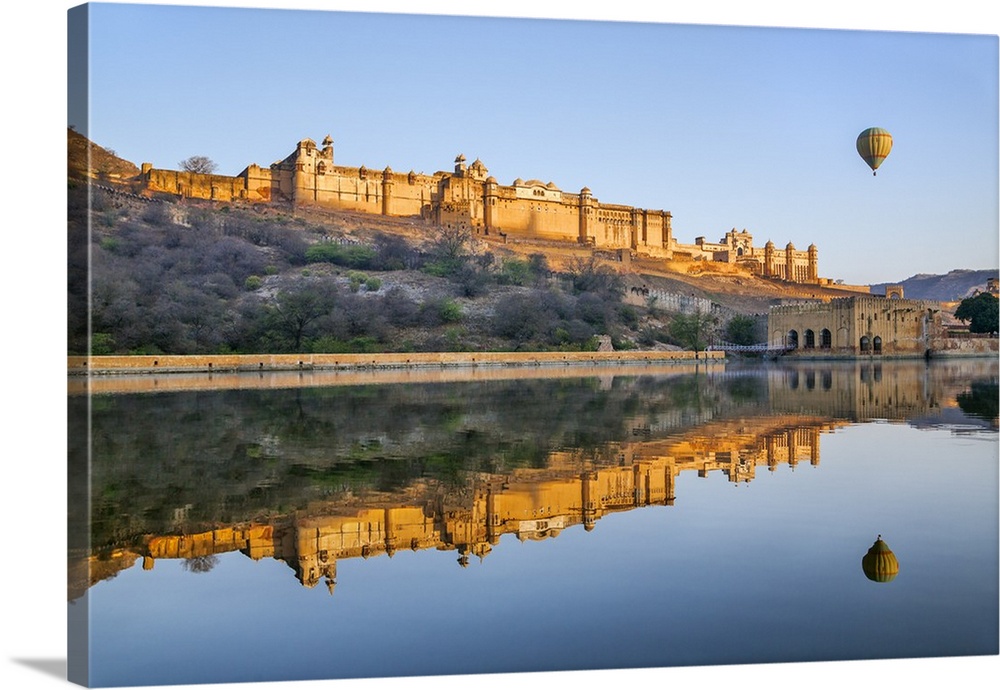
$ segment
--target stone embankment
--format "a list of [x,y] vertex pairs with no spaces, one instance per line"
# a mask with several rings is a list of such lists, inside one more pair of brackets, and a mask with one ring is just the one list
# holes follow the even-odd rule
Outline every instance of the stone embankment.
[[72,356],[67,358],[69,375],[122,374],[144,374],[312,370],[344,370],[479,367],[533,367],[559,365],[602,365],[690,363],[700,361],[726,359],[722,352],[664,351],[618,351],[614,352],[449,352],[419,353],[216,355]]

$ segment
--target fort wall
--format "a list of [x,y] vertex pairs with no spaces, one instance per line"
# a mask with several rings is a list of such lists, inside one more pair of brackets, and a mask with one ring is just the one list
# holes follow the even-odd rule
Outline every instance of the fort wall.
[[248,194],[245,180],[239,177],[196,173],[182,171],[162,170],[149,168],[143,172],[146,188],[154,191],[170,193],[182,197],[197,198],[225,202],[241,200],[265,200],[264,198],[254,199]]
[[319,146],[312,139],[303,139],[287,157],[265,168],[253,163],[235,177],[153,169],[150,163],[143,164],[140,180],[146,191],[219,201],[283,202],[398,217],[418,216],[441,225],[467,226],[485,234],[506,235],[576,243],[598,249],[623,250],[660,259],[678,258],[739,264],[755,275],[798,283],[831,284],[818,276],[818,251],[814,244],[803,252],[790,244],[778,251],[770,241],[764,248],[754,247],[751,234],[733,229],[717,242],[708,242],[701,236],[692,244],[679,243],[673,238],[670,212],[600,202],[586,186],[577,193],[563,191],[551,182],[517,179],[510,185],[500,185],[479,159],[467,166],[463,155],[456,156],[453,172],[420,173],[335,165],[332,139],[328,135]]
[[984,334],[970,334],[960,337],[936,337],[931,340],[932,357],[952,357],[997,355],[1000,350],[1000,340],[995,336]]

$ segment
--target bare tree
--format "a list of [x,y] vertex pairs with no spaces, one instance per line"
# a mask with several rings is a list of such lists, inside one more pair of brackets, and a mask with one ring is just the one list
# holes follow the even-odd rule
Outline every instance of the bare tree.
[[192,156],[184,160],[180,161],[179,165],[181,169],[187,172],[206,174],[212,174],[217,168],[217,164],[206,156],[197,155],[199,156]]
[[185,559],[182,564],[182,567],[189,572],[197,574],[206,573],[212,570],[218,564],[219,560],[216,555],[203,555]]

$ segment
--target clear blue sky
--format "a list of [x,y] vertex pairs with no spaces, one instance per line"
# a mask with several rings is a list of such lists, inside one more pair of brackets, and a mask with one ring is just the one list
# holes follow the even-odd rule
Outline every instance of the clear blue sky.
[[[820,247],[820,275],[854,283],[893,281],[915,274],[997,266],[998,43],[996,35],[707,26],[619,21],[527,19],[107,4],[93,6],[89,132],[94,140],[132,161],[171,169],[190,154],[206,154],[219,164],[219,173],[235,175],[251,162],[266,166],[291,152],[299,138],[333,136],[337,163],[428,172],[451,169],[456,153],[481,159],[501,183],[537,177],[572,193],[587,185],[599,200],[673,212],[675,237],[687,243],[702,235],[717,241],[729,228],[748,229],[757,241]],[[894,136],[893,152],[874,178],[855,150],[855,136],[868,126],[886,127]]]

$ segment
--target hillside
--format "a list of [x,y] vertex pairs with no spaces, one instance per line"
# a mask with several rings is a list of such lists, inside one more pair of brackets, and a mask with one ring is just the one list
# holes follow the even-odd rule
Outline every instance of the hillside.
[[1000,278],[1000,273],[997,269],[987,270],[970,270],[958,269],[942,275],[926,274],[917,274],[896,283],[880,283],[871,286],[873,294],[883,294],[886,286],[892,284],[902,285],[904,289],[904,296],[908,298],[945,302],[955,302],[972,295],[976,290],[985,291],[988,278]]
[[[670,262],[597,251],[572,243],[516,238],[436,226],[417,217],[402,218],[275,204],[230,204],[162,196],[144,201],[126,182],[139,168],[69,130],[71,275],[85,276],[92,267],[93,354],[196,354],[226,352],[350,352],[456,350],[587,350],[609,341],[617,348],[670,349],[706,344],[716,337],[731,339],[726,329],[737,316],[753,324],[752,340],[763,341],[765,316],[770,306],[788,300],[828,299],[858,293],[847,290],[761,279],[734,265],[701,261]],[[87,292],[72,291],[70,352],[85,351]],[[88,206],[79,179],[101,179]],[[705,321],[710,311],[710,323],[695,323],[696,335],[684,334],[684,320]]]
[[[81,179],[87,177],[103,177],[123,180],[139,174],[140,170],[135,164],[120,158],[112,151],[95,144],[79,133],[72,129],[68,129],[68,171],[70,179]],[[89,151],[89,166],[88,163],[88,149]]]

